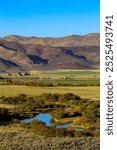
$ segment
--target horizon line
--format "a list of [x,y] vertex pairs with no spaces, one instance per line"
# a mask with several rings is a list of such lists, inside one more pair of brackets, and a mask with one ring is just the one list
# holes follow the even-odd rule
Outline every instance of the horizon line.
[[22,35],[18,34],[8,34],[4,36],[1,37],[0,35],[0,38],[4,38],[10,36],[15,36],[28,37],[41,38],[58,38],[70,36],[86,36],[92,34],[100,34],[100,32],[89,32],[91,33],[83,34],[76,34],[72,33],[74,34],[69,34],[61,36],[35,36],[31,35],[33,36],[28,35],[30,36],[24,35],[20,34]]

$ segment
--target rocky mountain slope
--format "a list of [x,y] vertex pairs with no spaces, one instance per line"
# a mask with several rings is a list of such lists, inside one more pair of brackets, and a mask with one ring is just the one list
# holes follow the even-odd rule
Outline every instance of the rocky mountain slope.
[[0,38],[0,72],[16,72],[21,71],[40,70],[44,70],[65,69],[90,69],[99,68],[100,56],[100,36],[99,32],[94,34],[89,34],[85,36],[75,35],[68,36],[60,38],[47,38],[27,37],[12,35],[7,36],[3,38]]

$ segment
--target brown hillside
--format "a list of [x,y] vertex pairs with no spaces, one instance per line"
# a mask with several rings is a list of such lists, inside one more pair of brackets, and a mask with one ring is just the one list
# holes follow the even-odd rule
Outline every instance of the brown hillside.
[[4,38],[0,39],[0,72],[7,72],[22,71],[37,70],[41,69],[45,70],[64,69],[88,69],[99,68],[99,64],[100,60],[99,55],[100,51],[99,40],[99,34],[88,34],[90,35],[83,36],[75,35],[59,38],[45,38],[27,37],[11,35]]

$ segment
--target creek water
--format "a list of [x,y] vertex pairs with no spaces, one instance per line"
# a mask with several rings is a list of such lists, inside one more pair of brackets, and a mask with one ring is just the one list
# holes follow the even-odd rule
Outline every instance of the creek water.
[[36,119],[41,121],[45,123],[46,126],[50,126],[55,125],[57,129],[58,128],[69,128],[67,127],[71,125],[72,124],[68,124],[60,125],[54,124],[51,122],[52,116],[48,113],[41,113],[32,118],[22,120],[23,122],[28,123],[32,121],[32,119]]

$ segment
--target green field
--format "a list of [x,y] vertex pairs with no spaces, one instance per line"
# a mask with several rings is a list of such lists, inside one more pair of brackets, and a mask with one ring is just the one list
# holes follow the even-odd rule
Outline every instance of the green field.
[[[46,85],[50,84],[54,86],[87,86],[99,86],[100,84],[100,74],[99,70],[76,70],[78,71],[74,70],[70,71],[71,70],[64,70],[60,71],[32,71],[30,75],[28,76],[18,76],[14,74],[12,76],[4,75],[1,77],[7,77],[5,78],[9,79],[13,81],[13,84],[20,85],[29,85],[38,86],[42,84],[46,86]],[[0,84],[4,84],[7,82],[4,80],[0,80]],[[30,84],[33,82],[35,84]]]
[[88,86],[74,87],[70,86],[70,87],[65,86],[57,87],[39,87],[25,86],[9,85],[0,85],[0,96],[15,96],[19,94],[24,93],[28,95],[39,95],[43,93],[73,93],[78,95],[82,97],[83,98],[87,98],[99,100],[99,94],[100,96],[99,92],[100,93],[99,91],[100,87],[98,86]]
[[45,78],[58,79],[63,78],[70,77],[74,79],[80,79],[78,80],[83,79],[99,79],[100,77],[100,71],[98,70],[57,70],[53,71],[31,71],[31,75],[36,77],[40,77],[41,79]]

